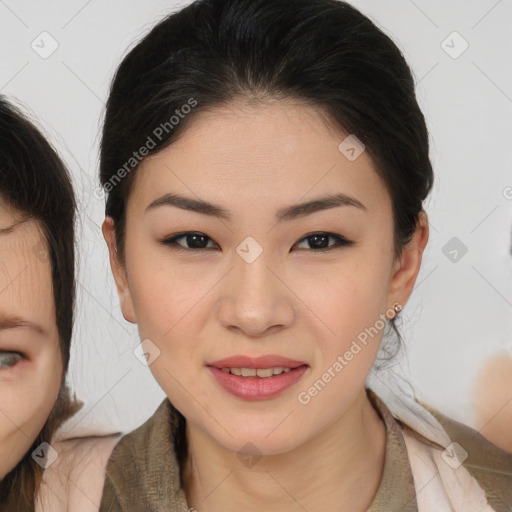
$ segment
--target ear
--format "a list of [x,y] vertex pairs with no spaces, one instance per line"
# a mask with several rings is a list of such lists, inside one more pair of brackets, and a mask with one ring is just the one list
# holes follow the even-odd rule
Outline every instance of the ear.
[[110,264],[117,290],[123,315],[126,320],[132,323],[136,323],[136,318],[125,266],[120,260],[117,249],[114,221],[111,217],[106,217],[103,223],[102,228],[103,235],[108,247],[109,253]]
[[420,212],[418,222],[414,234],[410,241],[404,248],[401,255],[396,259],[389,289],[389,297],[391,301],[390,308],[397,302],[403,307],[407,302],[412,291],[421,266],[422,256],[429,237],[429,231],[428,218],[426,212]]

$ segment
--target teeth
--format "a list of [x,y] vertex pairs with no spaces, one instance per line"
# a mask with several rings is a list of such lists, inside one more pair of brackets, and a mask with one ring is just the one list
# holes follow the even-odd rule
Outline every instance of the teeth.
[[222,371],[238,376],[247,377],[255,377],[266,378],[283,373],[287,373],[291,371],[291,368],[276,367],[271,368],[260,369],[248,368],[222,368]]
[[[273,368],[269,368],[267,369],[257,369],[256,372],[257,376],[261,378],[273,377],[274,372]],[[244,375],[243,371],[242,374],[243,375]]]

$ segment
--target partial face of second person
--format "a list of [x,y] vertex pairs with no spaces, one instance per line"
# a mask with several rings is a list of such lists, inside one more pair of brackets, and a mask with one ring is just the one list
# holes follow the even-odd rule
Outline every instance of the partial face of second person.
[[25,455],[42,429],[58,396],[63,372],[53,295],[51,267],[46,243],[36,219],[25,219],[21,213],[0,200],[0,481],[4,478]]
[[[263,454],[283,453],[304,444],[332,428],[356,401],[364,400],[364,381],[375,359],[383,331],[368,337],[368,342],[337,373],[331,369],[364,330],[373,328],[395,302],[405,304],[412,290],[429,232],[424,222],[401,259],[394,259],[392,201],[366,150],[352,162],[337,149],[347,135],[326,122],[316,109],[289,101],[282,101],[264,106],[228,105],[200,114],[174,144],[141,162],[127,204],[124,263],[116,256],[113,223],[107,218],[104,228],[125,319],[138,324],[141,340],[149,339],[150,370],[175,406],[184,414],[190,427],[204,433],[224,448],[236,452],[250,441]],[[308,367],[297,383],[271,398],[251,400],[235,396],[220,386],[208,365],[232,355],[261,356],[270,353],[305,363]],[[308,209],[278,221],[276,214],[287,207],[337,194],[348,196],[350,204],[314,211]],[[227,212],[228,219],[183,209],[160,200],[168,193],[215,204]],[[305,404],[304,393],[331,368],[330,381]],[[188,231],[200,235],[196,238],[182,235]]]

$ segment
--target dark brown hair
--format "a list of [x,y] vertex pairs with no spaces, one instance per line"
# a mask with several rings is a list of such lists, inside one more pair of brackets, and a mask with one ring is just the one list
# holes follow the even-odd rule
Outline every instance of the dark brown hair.
[[[100,181],[107,193],[106,214],[114,219],[119,246],[123,247],[126,203],[137,168],[133,153],[145,145],[153,155],[170,145],[201,112],[243,97],[262,99],[296,98],[317,107],[342,129],[357,136],[365,145],[390,193],[393,206],[397,255],[414,233],[423,201],[432,189],[433,173],[429,156],[428,134],[424,118],[416,99],[413,76],[402,54],[394,42],[369,19],[348,3],[336,0],[197,0],[185,8],[164,18],[125,57],[116,72],[107,103],[100,154]],[[184,109],[193,99],[195,107]]]
[[49,442],[55,430],[81,407],[81,403],[71,397],[65,381],[70,354],[75,296],[74,229],[76,204],[70,177],[62,161],[35,125],[28,120],[23,113],[0,95],[0,199],[25,215],[38,221],[44,234],[51,263],[53,291],[60,348],[64,369],[60,392],[54,407],[41,432],[23,459],[0,483],[0,510],[11,512],[27,512],[34,509],[34,500],[40,484],[43,470],[31,457],[32,451],[44,441]]

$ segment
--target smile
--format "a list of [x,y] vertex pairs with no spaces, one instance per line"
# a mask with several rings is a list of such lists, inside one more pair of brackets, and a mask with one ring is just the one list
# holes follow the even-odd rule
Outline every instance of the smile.
[[279,367],[261,368],[244,368],[223,367],[222,369],[212,366],[207,367],[214,377],[216,382],[226,391],[236,397],[247,400],[260,400],[269,399],[275,397],[299,382],[309,367],[306,363],[294,368]]
[[290,372],[292,368],[275,367],[271,368],[260,368],[257,369],[253,368],[222,368],[223,372],[230,373],[233,375],[245,377],[252,377],[267,378],[284,373]]

